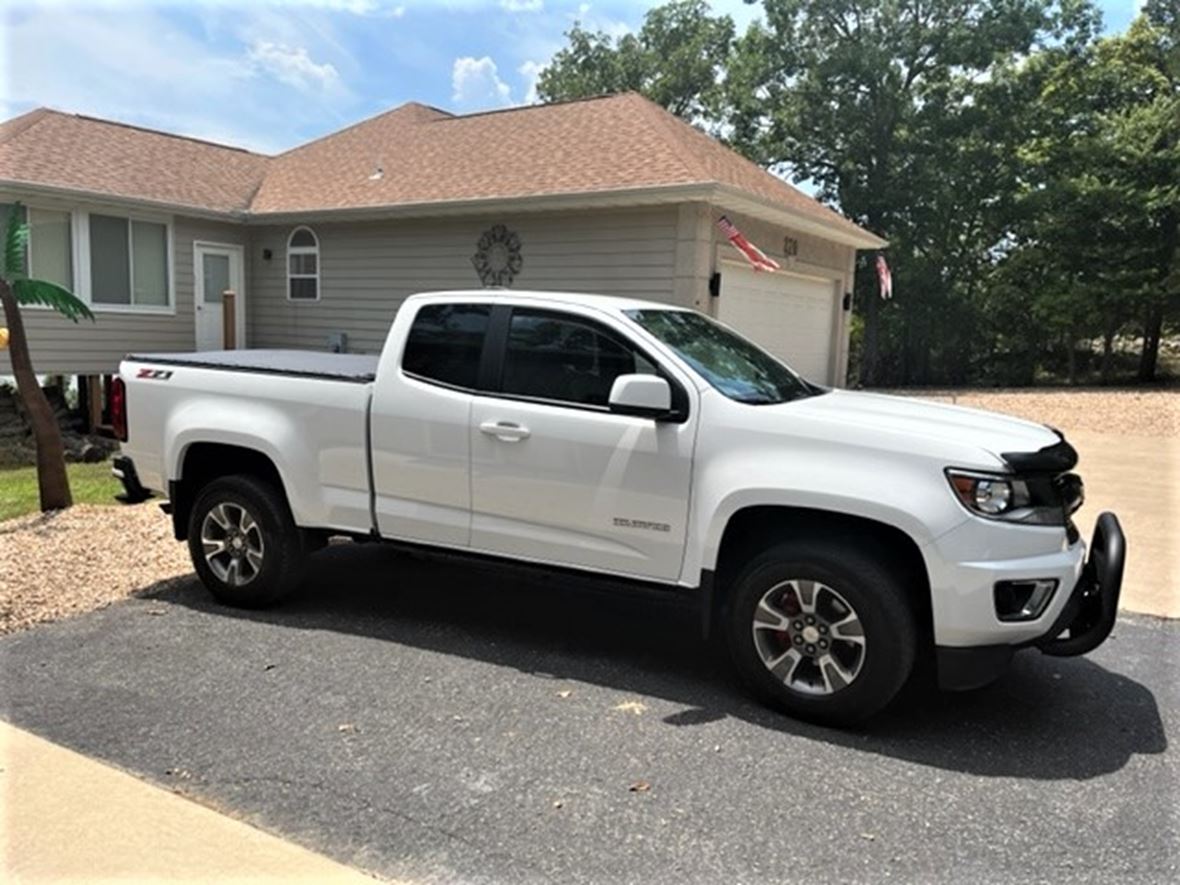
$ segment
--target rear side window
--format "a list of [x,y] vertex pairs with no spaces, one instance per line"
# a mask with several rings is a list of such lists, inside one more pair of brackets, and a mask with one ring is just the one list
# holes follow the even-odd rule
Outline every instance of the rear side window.
[[546,311],[515,309],[512,314],[500,388],[503,393],[557,402],[606,407],[613,382],[619,375],[636,373],[657,374],[656,367],[641,354],[595,323],[570,315]]
[[484,339],[492,306],[484,304],[438,304],[423,307],[418,312],[411,327],[403,356],[402,367],[405,372],[421,379],[473,390],[476,385]]

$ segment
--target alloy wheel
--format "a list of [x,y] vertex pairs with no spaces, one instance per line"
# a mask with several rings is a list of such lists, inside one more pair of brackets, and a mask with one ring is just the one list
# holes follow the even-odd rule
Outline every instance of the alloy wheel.
[[216,577],[226,584],[236,587],[244,586],[256,578],[262,567],[264,556],[264,544],[261,530],[256,520],[245,507],[233,502],[225,502],[216,505],[208,511],[202,523],[201,540],[206,561]]
[[859,615],[841,594],[826,584],[814,580],[792,579],[777,583],[764,594],[755,609],[752,628],[756,648],[765,667],[789,689],[810,695],[830,695],[848,686],[860,675],[865,659],[866,639]]

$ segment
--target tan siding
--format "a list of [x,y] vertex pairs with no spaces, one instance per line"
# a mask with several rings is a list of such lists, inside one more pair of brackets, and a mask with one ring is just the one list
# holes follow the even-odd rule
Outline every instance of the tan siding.
[[[321,250],[321,301],[294,303],[286,299],[285,244],[292,227],[251,227],[252,257],[248,305],[251,346],[323,349],[331,332],[347,332],[350,351],[379,351],[400,301],[417,291],[481,286],[471,261],[480,235],[494,223],[504,223],[522,239],[523,268],[512,285],[516,288],[586,291],[667,301],[672,300],[678,217],[675,207],[641,210],[532,214],[487,218],[409,222],[400,221],[313,225]],[[259,257],[267,247],[274,253],[268,263]]]
[[[75,324],[48,310],[27,308],[22,311],[35,369],[39,374],[100,374],[114,372],[123,356],[132,351],[193,350],[195,343],[193,308],[193,240],[203,240],[244,244],[247,240],[245,226],[175,216],[173,220],[173,264],[175,313],[143,314],[97,312],[95,323],[83,320]],[[6,351],[0,351],[0,375],[12,373]]]

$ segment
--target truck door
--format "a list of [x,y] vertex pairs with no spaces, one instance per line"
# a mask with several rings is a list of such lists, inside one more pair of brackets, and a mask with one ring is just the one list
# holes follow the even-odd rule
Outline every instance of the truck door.
[[379,533],[384,537],[419,541],[451,547],[466,547],[469,542],[470,516],[470,411],[491,310],[490,304],[429,303],[419,308],[408,332],[400,363],[388,365],[396,376],[384,378],[384,362],[371,410],[371,441],[375,516]]
[[670,582],[679,577],[686,534],[695,417],[675,423],[610,413],[606,403],[614,380],[620,374],[657,372],[656,363],[618,331],[586,314],[571,311],[515,306],[501,342],[488,345],[502,350],[502,361],[491,391],[482,391],[473,399],[470,429],[473,549],[514,557]]

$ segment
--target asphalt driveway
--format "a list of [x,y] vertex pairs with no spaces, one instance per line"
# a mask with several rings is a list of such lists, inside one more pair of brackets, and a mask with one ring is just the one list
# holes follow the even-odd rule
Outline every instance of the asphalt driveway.
[[916,686],[891,713],[860,733],[821,729],[776,716],[744,697],[717,651],[697,639],[693,613],[662,602],[573,591],[556,578],[524,584],[470,568],[422,562],[377,546],[334,548],[317,556],[302,596],[274,612],[246,613],[219,608],[192,579],[159,594],[0,639],[4,719],[60,743],[134,772],[348,863],[384,876],[420,881],[472,882],[1015,881],[1175,881],[1180,873],[1180,756],[1167,740],[1180,724],[1180,624],[1136,617],[1120,620],[1112,639],[1089,658],[1057,660],[1023,652],[1004,681],[977,693],[947,696]]

